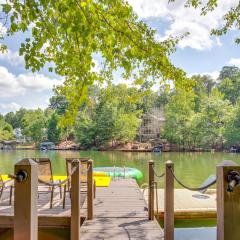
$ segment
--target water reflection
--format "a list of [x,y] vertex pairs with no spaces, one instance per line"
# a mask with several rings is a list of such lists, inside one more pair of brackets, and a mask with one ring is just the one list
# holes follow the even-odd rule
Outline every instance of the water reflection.
[[215,240],[216,238],[216,228],[212,227],[213,228],[190,228],[192,229],[186,228],[179,228],[175,229],[174,233],[175,237],[174,239],[177,240]]

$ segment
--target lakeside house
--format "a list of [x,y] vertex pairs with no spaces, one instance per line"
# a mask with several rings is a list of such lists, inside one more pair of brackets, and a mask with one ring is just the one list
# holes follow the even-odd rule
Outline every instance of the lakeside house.
[[141,124],[139,130],[139,141],[141,142],[145,142],[151,140],[155,140],[160,139],[161,135],[161,129],[165,121],[163,110],[159,108],[153,108],[152,110],[147,113],[143,114]]
[[13,129],[13,134],[16,140],[20,143],[26,143],[26,138],[22,133],[22,132],[21,128],[17,128]]

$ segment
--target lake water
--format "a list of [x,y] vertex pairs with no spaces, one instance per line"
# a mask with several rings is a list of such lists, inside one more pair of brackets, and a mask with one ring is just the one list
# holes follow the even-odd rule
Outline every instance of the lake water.
[[[143,179],[139,183],[140,185],[148,181],[148,160],[154,160],[156,170],[160,175],[164,170],[164,162],[171,159],[174,163],[175,174],[185,183],[190,186],[197,187],[210,175],[216,173],[216,165],[224,160],[232,160],[240,164],[240,155],[232,153],[151,153],[135,153],[113,152],[107,152],[85,151],[78,152],[66,151],[52,151],[44,152],[29,150],[20,150],[16,151],[0,151],[0,172],[3,174],[13,173],[14,163],[23,158],[38,157],[49,157],[52,161],[54,175],[65,175],[66,173],[64,157],[88,157],[94,160],[94,166],[98,167],[107,166],[123,166],[136,168],[143,172]],[[189,226],[186,222],[178,223],[175,232],[177,236],[175,240],[211,240],[216,239],[216,230],[213,226],[216,224],[210,224],[204,221],[198,221],[196,226],[191,225],[194,221],[193,220]],[[158,180],[159,187],[163,187],[163,180]],[[175,183],[176,189],[181,187]]]
[[[109,166],[123,166],[136,168],[143,172],[143,179],[138,183],[141,184],[148,182],[148,160],[154,160],[156,170],[160,175],[164,170],[164,163],[168,160],[173,160],[175,172],[179,179],[188,185],[197,187],[210,175],[216,173],[216,165],[224,160],[232,160],[240,164],[240,155],[233,153],[156,153],[135,153],[113,152],[82,151],[81,152],[73,151],[51,151],[45,152],[29,150],[20,150],[16,151],[0,151],[0,171],[2,174],[13,173],[14,163],[23,158],[38,157],[49,157],[52,161],[54,175],[66,175],[65,162],[64,158],[71,157],[88,157],[94,160],[94,166],[98,167]],[[163,180],[159,179],[159,186],[163,187]],[[181,187],[175,183],[176,189]]]

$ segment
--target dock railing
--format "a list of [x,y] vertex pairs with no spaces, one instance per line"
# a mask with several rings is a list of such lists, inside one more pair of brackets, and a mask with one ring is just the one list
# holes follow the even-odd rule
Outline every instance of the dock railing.
[[[165,182],[164,205],[164,240],[174,240],[174,180],[180,185],[184,188],[193,191],[198,191],[205,190],[210,187],[216,184],[217,188],[216,187],[217,225],[217,240],[239,240],[240,232],[240,227],[239,229],[240,221],[240,166],[232,161],[224,161],[216,167],[216,179],[213,179],[208,183],[204,186],[198,187],[190,187],[185,184],[178,178],[174,172],[174,164],[170,161],[165,162]],[[154,213],[154,192],[153,188],[154,176],[156,172],[154,168],[154,163],[151,159],[149,162],[149,209],[149,219],[152,220],[155,218],[151,214]]]
[[89,159],[91,160],[88,160],[88,164],[87,181],[87,218],[88,220],[92,220],[93,218],[93,200],[96,193],[95,194],[96,188],[95,183],[93,177],[93,160]]
[[[14,200],[14,240],[38,240],[38,214],[37,210],[38,198],[38,164],[34,161],[30,159],[24,159],[15,164],[15,175],[8,175],[14,179],[15,183]],[[80,198],[81,172],[80,170],[81,166],[81,162],[75,159],[72,163],[72,171],[70,175],[72,183],[71,186],[71,223],[70,230],[71,240],[80,240],[80,227],[81,223],[80,210]],[[92,205],[93,197],[93,174],[92,170],[93,162],[92,159],[89,163],[88,172],[88,178],[89,182],[88,187],[88,218],[92,220],[93,212],[93,203]],[[56,183],[40,181],[47,186],[53,186],[53,184],[62,184],[69,180],[69,178],[61,182]]]
[[14,169],[15,176],[13,176],[15,179],[14,204],[14,240],[38,240],[38,220],[37,205],[38,199],[37,195],[38,191],[38,167],[37,163],[30,159],[24,159],[15,164],[15,171]]

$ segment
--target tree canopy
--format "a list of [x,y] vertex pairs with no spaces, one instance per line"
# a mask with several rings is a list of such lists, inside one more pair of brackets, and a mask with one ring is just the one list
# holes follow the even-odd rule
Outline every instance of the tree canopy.
[[0,140],[12,140],[13,138],[13,129],[11,125],[6,122],[2,119],[0,119]]
[[14,0],[10,0],[9,3],[3,4],[3,10],[10,21],[8,31],[8,35],[12,35],[19,31],[26,32],[31,31],[31,36],[26,38],[24,42],[21,43],[20,54],[24,56],[27,70],[38,71],[45,67],[59,75],[65,78],[64,84],[57,89],[65,96],[68,103],[68,110],[65,114],[65,123],[71,123],[77,114],[79,105],[89,86],[96,82],[112,81],[114,71],[121,69],[123,79],[131,79],[137,84],[141,84],[146,80],[151,82],[169,79],[175,82],[176,86],[188,85],[184,71],[173,66],[169,59],[169,55],[175,50],[175,46],[177,39],[170,38],[162,42],[158,42],[155,38],[155,31],[149,27],[142,21],[140,21],[130,5],[126,1],[120,0],[100,0],[96,1],[90,0],[81,1],[71,0],[62,0],[56,1],[52,0],[42,1],[34,0],[28,1]]

